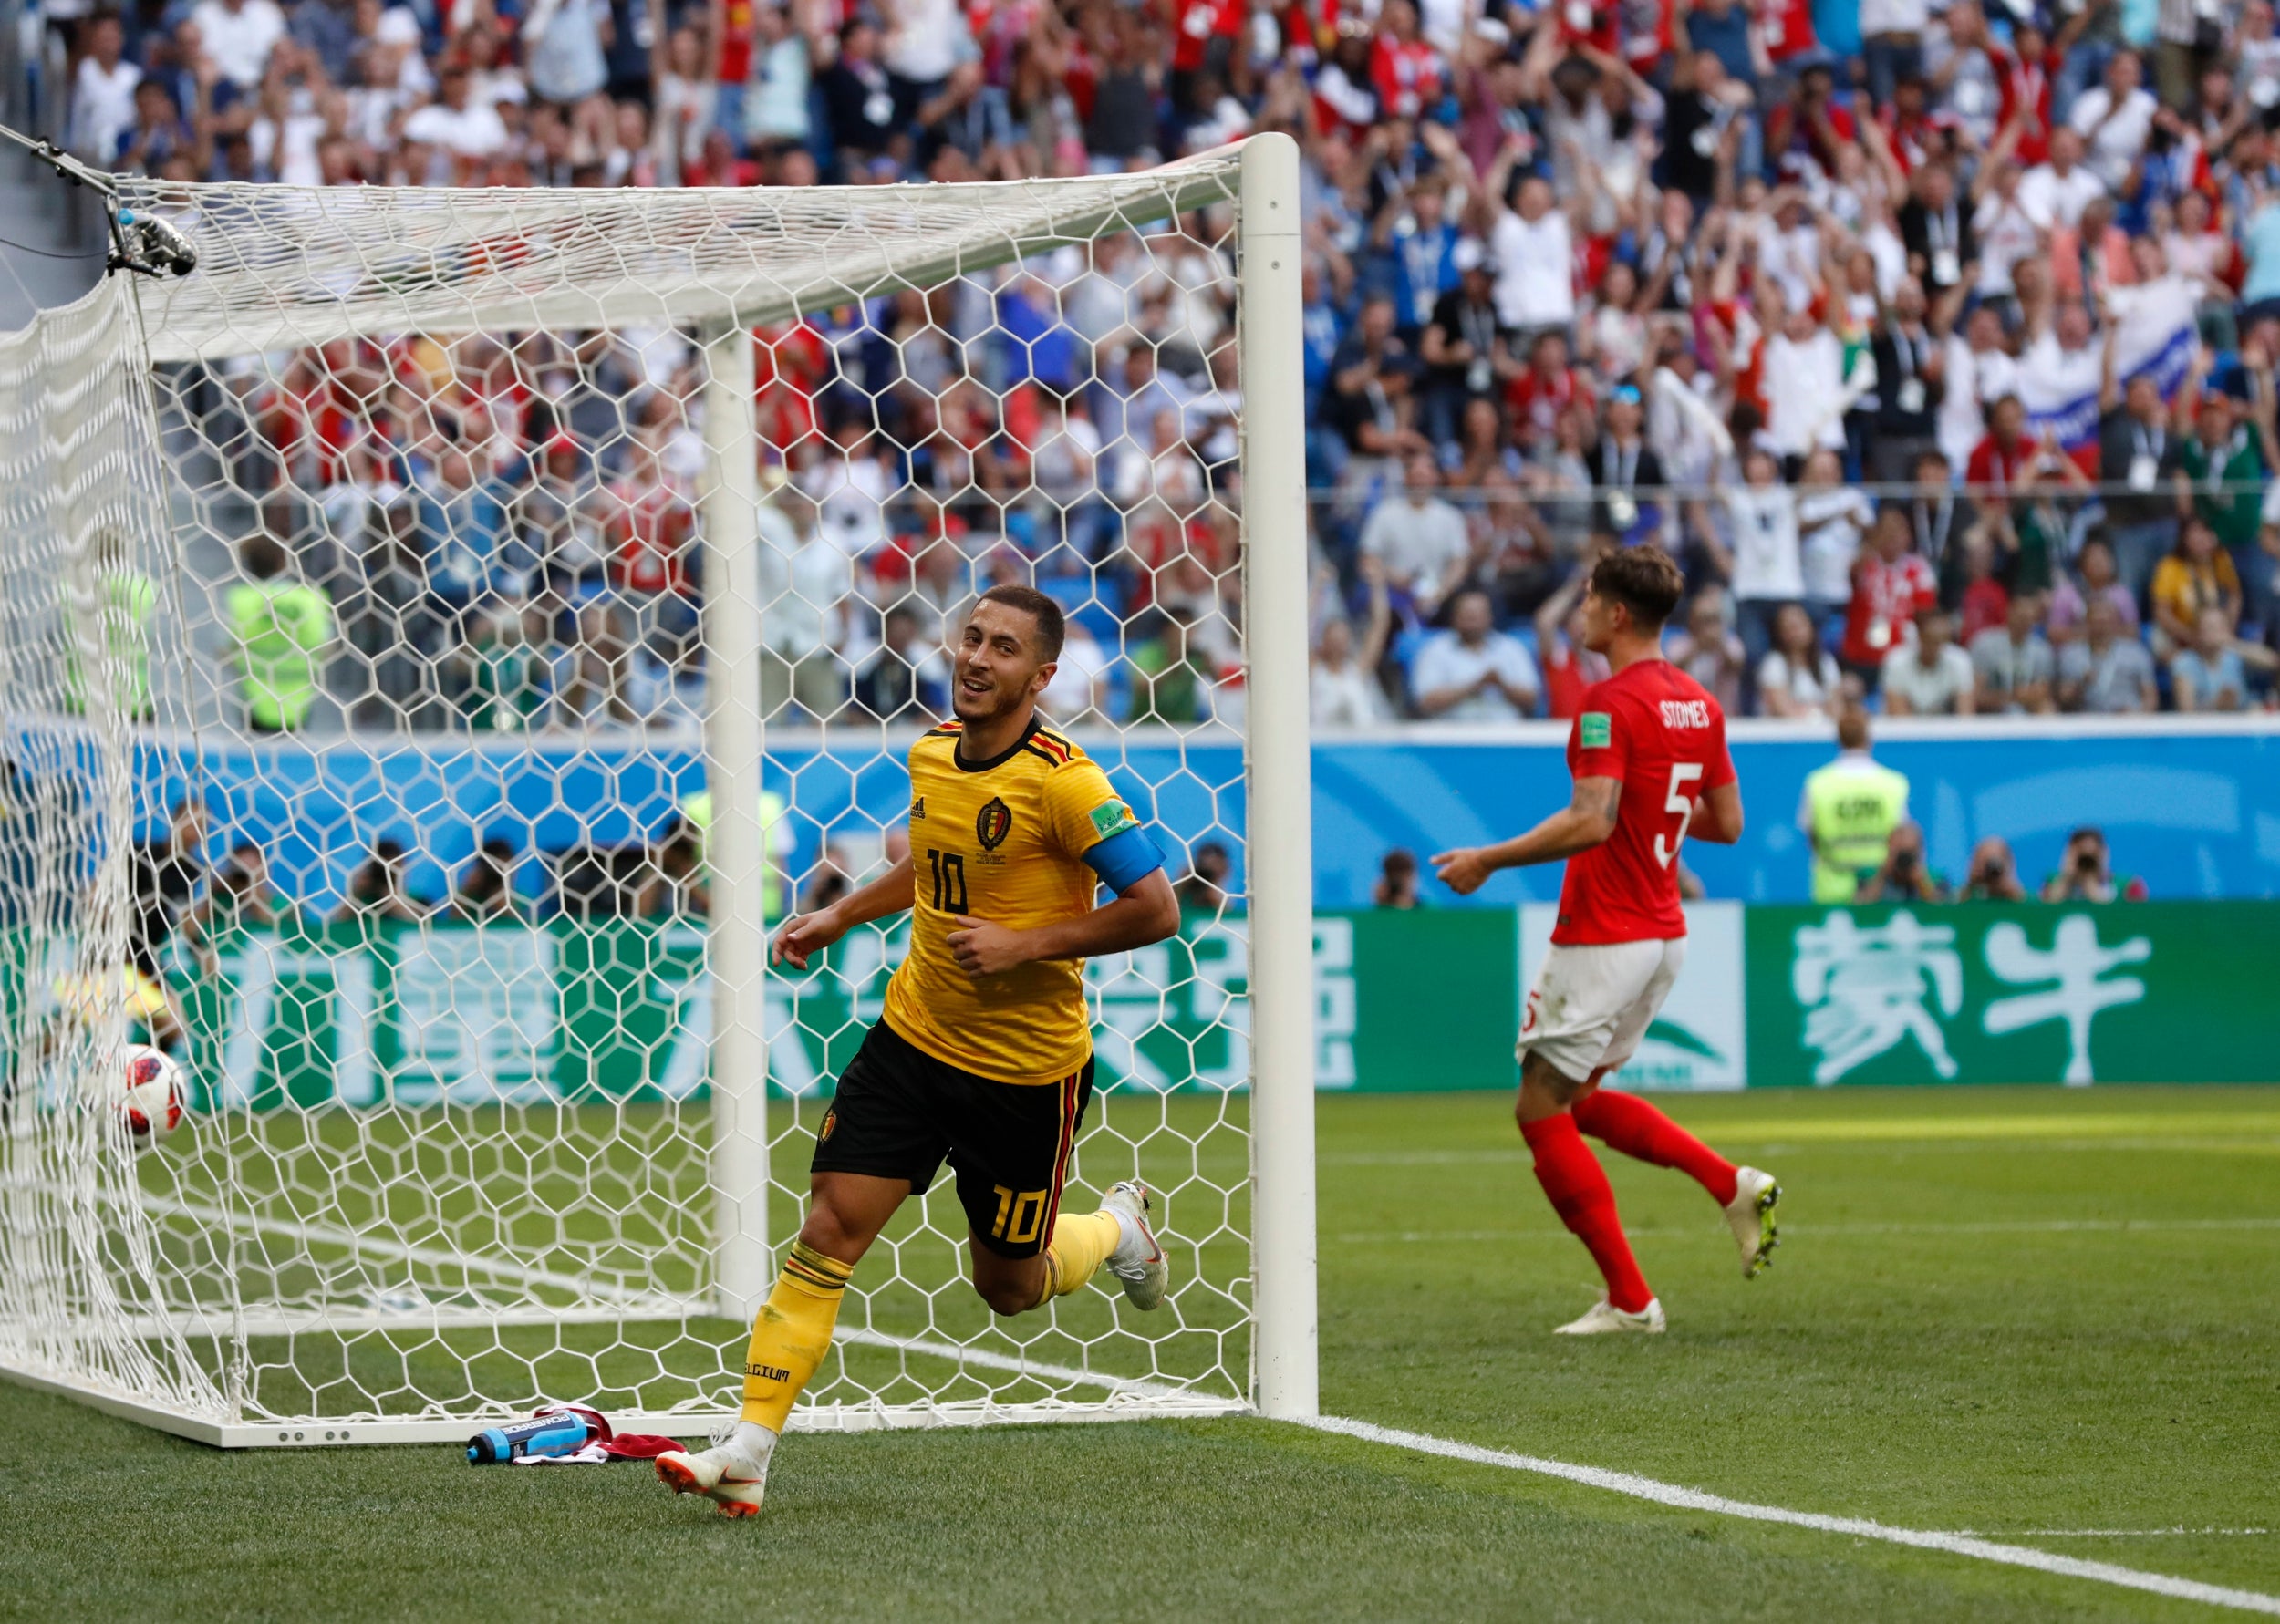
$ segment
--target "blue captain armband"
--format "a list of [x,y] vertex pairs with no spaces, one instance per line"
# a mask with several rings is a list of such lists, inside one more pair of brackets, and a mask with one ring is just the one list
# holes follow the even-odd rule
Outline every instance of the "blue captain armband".
[[1101,882],[1120,895],[1152,872],[1164,867],[1164,858],[1144,828],[1134,824],[1093,844],[1083,853],[1084,862],[1093,870]]

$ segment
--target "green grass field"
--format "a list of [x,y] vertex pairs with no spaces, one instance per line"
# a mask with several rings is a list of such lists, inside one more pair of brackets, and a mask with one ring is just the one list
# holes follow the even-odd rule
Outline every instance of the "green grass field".
[[[1785,1242],[1767,1277],[1746,1284],[1708,1201],[1681,1176],[1607,1157],[1641,1262],[1672,1316],[1668,1337],[1568,1342],[1544,1334],[1591,1300],[1597,1277],[1538,1193],[1501,1096],[1328,1097],[1321,1106],[1322,1373],[1326,1411],[1448,1439],[1625,1471],[1765,1505],[1951,1531],[2270,1594],[2280,1582],[2280,1092],[2103,1089],[1896,1091],[1678,1099],[1673,1112],[1733,1155],[1776,1170],[1787,1187]],[[765,1517],[739,1525],[665,1495],[643,1467],[469,1470],[451,1447],[222,1453],[0,1383],[0,1617],[68,1619],[977,1618],[2125,1619],[2216,1617],[2198,1604],[1852,1537],[1661,1507],[1562,1481],[1249,1420],[791,1438],[779,1456]]]

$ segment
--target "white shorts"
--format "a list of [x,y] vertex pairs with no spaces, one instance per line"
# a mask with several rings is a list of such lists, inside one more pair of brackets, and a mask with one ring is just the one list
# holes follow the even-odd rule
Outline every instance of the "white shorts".
[[1581,1082],[1601,1070],[1614,1071],[1632,1055],[1680,972],[1685,957],[1685,937],[1602,945],[1550,946],[1527,999],[1515,1056],[1523,1060],[1533,1050],[1564,1076]]

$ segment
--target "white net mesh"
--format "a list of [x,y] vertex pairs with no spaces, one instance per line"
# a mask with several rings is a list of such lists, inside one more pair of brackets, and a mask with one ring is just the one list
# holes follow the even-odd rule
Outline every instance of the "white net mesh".
[[[1067,1200],[1138,1174],[1157,1190],[1176,1267],[1174,1299],[1148,1317],[1096,1289],[997,1322],[963,1282],[965,1220],[946,1181],[904,1212],[864,1263],[794,1426],[1235,1408],[1249,1393],[1247,1038],[1235,159],[1218,155],[1148,174],[992,186],[585,194],[131,187],[123,202],[178,222],[202,261],[181,283],[118,283],[0,350],[0,604],[5,605],[7,1114],[0,1360],[21,1373],[223,1428],[227,1442],[393,1437],[570,1398],[651,1422],[733,1410],[748,1309],[798,1223],[810,1146],[834,1075],[879,1010],[900,929],[860,929],[811,971],[737,981],[762,923],[866,878],[903,849],[908,742],[948,707],[943,638],[988,584],[1033,583],[1066,605],[1072,642],[1045,710],[1107,770],[1186,880],[1179,937],[1090,967],[1101,1078]],[[138,1154],[97,1086],[130,1029],[173,1043],[195,1089],[190,1125]]]

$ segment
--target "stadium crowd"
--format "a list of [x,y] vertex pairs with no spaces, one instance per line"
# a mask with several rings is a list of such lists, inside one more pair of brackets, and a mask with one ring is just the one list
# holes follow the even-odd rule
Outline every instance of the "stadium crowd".
[[[2223,711],[2274,704],[2280,332],[2280,36],[2262,0],[1629,0],[1619,5],[1457,0],[143,0],[124,15],[48,0],[44,16],[71,52],[70,144],[97,161],[171,179],[588,187],[948,181],[1127,171],[1270,128],[1296,135],[1304,157],[1306,379],[1315,525],[1317,726],[1570,715],[1594,665],[1572,636],[1581,567],[1598,549],[1658,540],[1682,560],[1692,591],[1670,650],[1736,714]],[[943,706],[940,618],[982,584],[1032,574],[1080,611],[1053,715],[1196,722],[1239,705],[1230,278],[1209,222],[851,306],[761,334],[762,426],[770,451],[770,705],[796,714],[902,716]],[[369,726],[582,727],[694,716],[700,578],[693,352],[669,335],[596,341],[343,346],[223,371],[192,388],[254,501],[229,609],[255,726],[299,727],[327,682]]]

